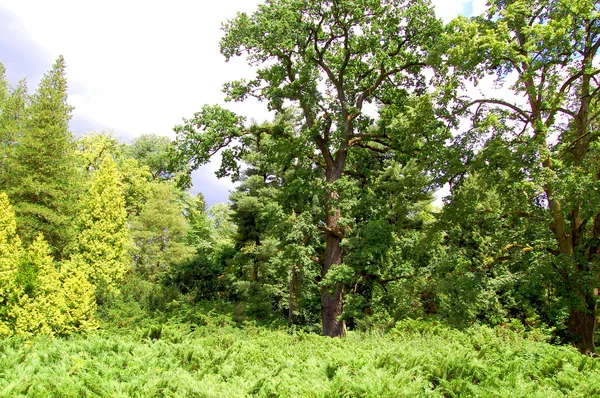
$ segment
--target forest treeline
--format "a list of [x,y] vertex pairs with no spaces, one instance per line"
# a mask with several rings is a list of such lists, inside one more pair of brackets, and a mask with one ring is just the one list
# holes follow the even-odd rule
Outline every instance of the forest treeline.
[[[275,115],[272,121],[258,124],[219,106],[207,106],[175,128],[177,140],[145,134],[128,145],[103,132],[74,138],[67,128],[72,108],[68,105],[64,60],[60,57],[31,96],[23,82],[12,88],[2,72],[0,86],[0,334],[64,334],[96,328],[100,316],[130,297],[141,297],[147,311],[168,311],[169,303],[214,301],[232,303],[237,319],[277,320],[329,336],[344,336],[347,329],[385,329],[406,318],[433,318],[460,329],[477,323],[543,333],[553,343],[573,344],[584,354],[594,354],[597,338],[600,237],[600,154],[598,122],[600,25],[598,4],[590,0],[559,1],[491,0],[486,14],[441,23],[428,1],[367,0],[349,1],[269,0],[252,14],[241,13],[224,24],[220,50],[227,60],[240,56],[258,68],[254,78],[224,84],[226,100],[261,99]],[[219,177],[228,177],[238,183],[226,203],[207,208],[201,195],[189,195],[190,172],[220,153]],[[472,87],[492,79],[499,90],[482,93]],[[441,206],[434,205],[435,193],[444,187],[450,189]]]

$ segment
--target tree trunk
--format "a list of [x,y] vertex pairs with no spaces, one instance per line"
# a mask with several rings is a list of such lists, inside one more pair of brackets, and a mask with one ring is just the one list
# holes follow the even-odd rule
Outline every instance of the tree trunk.
[[[341,214],[339,207],[335,202],[340,198],[336,191],[332,190],[326,193],[325,203],[326,239],[325,257],[323,266],[322,275],[324,278],[331,268],[343,263],[343,250],[341,245],[343,234],[338,224]],[[323,335],[333,337],[342,337],[346,335],[346,326],[345,321],[338,319],[341,317],[343,309],[343,287],[340,282],[334,286],[322,286],[322,317]],[[328,168],[327,173],[327,183],[332,184],[341,178],[345,156],[341,156],[337,161],[337,167]]]
[[574,345],[582,354],[589,355],[594,355],[596,354],[594,341],[597,329],[597,309],[598,307],[596,298],[597,294],[597,290],[581,298],[585,308],[571,308],[568,322],[570,338]]
[[291,271],[290,287],[289,296],[289,300],[288,321],[288,325],[290,328],[293,324],[294,299],[294,293],[296,286],[296,267],[297,266],[293,265]]
[[[595,355],[595,337],[597,329],[597,311],[598,307],[597,300],[598,293],[597,289],[587,290],[585,285],[581,286],[576,281],[581,281],[581,277],[590,272],[589,266],[574,259],[576,278],[572,279],[562,274],[569,290],[577,294],[578,302],[572,304],[569,310],[568,328],[570,342],[584,355]],[[570,213],[570,227],[565,221],[561,204],[554,196],[552,188],[546,185],[545,189],[549,202],[549,207],[552,218],[551,229],[555,236],[561,254],[572,258],[577,251],[584,252],[589,250],[590,257],[587,262],[592,262],[597,254],[598,249],[592,246],[587,248],[583,246],[584,222],[580,214],[581,210],[580,206],[575,207]],[[600,229],[598,216],[594,221],[594,240],[597,240]],[[544,162],[543,166],[552,169],[552,161],[549,159]]]
[[[322,317],[323,335],[333,337],[342,337],[346,335],[346,326],[345,321],[339,319],[342,314],[343,308],[343,285],[338,283],[335,287],[328,287],[324,286],[322,289]],[[324,260],[323,276],[327,273],[331,267],[342,263],[343,257],[343,251],[341,245],[341,238],[337,236],[329,235],[327,237],[325,261]]]

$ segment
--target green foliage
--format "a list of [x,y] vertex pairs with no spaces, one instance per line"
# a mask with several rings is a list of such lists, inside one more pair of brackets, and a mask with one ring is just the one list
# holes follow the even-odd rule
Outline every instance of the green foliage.
[[170,272],[170,264],[175,264],[185,261],[193,255],[193,248],[187,245],[185,241],[188,231],[188,224],[183,214],[184,210],[184,204],[173,184],[167,183],[152,183],[149,197],[138,215],[132,219],[130,236],[134,244],[133,250],[134,266],[135,271],[143,275],[150,280],[157,281],[161,274]]
[[174,180],[179,187],[188,188],[191,186],[191,182],[188,169],[186,163],[181,161],[175,154],[172,142],[168,137],[149,134],[145,134],[135,139],[130,146],[126,147],[127,155],[136,160],[141,165],[147,166],[151,173],[153,181],[165,181]]
[[507,396],[528,397],[597,396],[600,392],[600,373],[597,360],[581,356],[571,347],[557,347],[526,339],[510,329],[477,327],[461,333],[432,322],[411,321],[400,324],[386,336],[350,332],[346,339],[331,339],[301,332],[286,333],[248,325],[242,329],[234,327],[229,320],[197,307],[197,323],[166,322],[150,324],[137,331],[102,331],[66,339],[37,338],[27,345],[17,338],[0,340],[0,372],[3,376],[0,392],[2,396],[51,396],[74,397],[85,395],[112,396],[195,396],[207,397],[280,396],[337,397],[342,396],[381,397]]
[[71,261],[85,274],[88,279],[97,289],[111,291],[116,289],[129,269],[128,255],[128,228],[126,222],[125,200],[120,175],[112,158],[108,156],[102,162],[97,172],[93,175],[88,192],[82,197],[80,205],[80,213],[77,221],[79,232],[72,253]]
[[28,336],[37,334],[62,335],[94,329],[97,325],[95,319],[96,305],[92,286],[80,271],[69,266],[70,263],[56,264],[50,254],[50,248],[41,235],[26,250],[22,249],[20,240],[16,234],[16,225],[13,212],[4,193],[0,193],[0,225],[2,232],[0,238],[0,336],[14,334]]
[[[67,104],[67,88],[64,59],[60,56],[49,72],[43,77],[35,94],[31,97],[29,105],[25,111],[26,117],[22,124],[17,117],[17,126],[23,127],[13,139],[18,143],[7,155],[6,176],[7,180],[5,189],[14,206],[18,221],[19,234],[26,243],[32,243],[41,232],[59,257],[64,248],[72,238],[73,229],[71,224],[74,210],[78,184],[74,161],[72,137],[68,129],[68,124],[73,108]],[[13,93],[16,97],[13,102],[13,112],[22,107],[22,87]]]

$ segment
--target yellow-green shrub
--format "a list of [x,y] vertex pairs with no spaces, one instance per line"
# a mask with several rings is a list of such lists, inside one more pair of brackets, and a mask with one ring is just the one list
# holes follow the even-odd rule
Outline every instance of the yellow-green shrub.
[[11,334],[11,327],[7,317],[9,308],[8,305],[11,295],[14,291],[14,287],[16,267],[22,255],[21,241],[16,233],[16,226],[15,217],[7,197],[6,193],[0,193],[0,336]]
[[65,263],[59,268],[50,254],[50,248],[41,235],[24,251],[17,235],[14,214],[5,194],[0,193],[0,335],[5,335],[64,334],[92,329],[97,326],[94,317],[96,309],[93,287],[82,272],[76,269],[69,263]]

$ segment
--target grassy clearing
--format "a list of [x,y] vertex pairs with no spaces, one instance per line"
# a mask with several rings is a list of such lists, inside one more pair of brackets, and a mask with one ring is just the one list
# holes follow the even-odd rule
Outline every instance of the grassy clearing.
[[574,349],[528,340],[509,330],[475,327],[465,332],[452,330],[438,324],[411,321],[403,322],[384,336],[351,332],[346,339],[332,339],[301,332],[289,333],[283,330],[273,330],[248,324],[240,328],[226,322],[209,322],[202,326],[188,323],[175,323],[109,331],[105,330],[68,338],[38,338],[31,341],[14,338],[0,340],[0,397],[31,396],[35,397],[126,396],[153,397],[171,396],[208,397],[277,396],[300,397],[382,397],[421,396],[560,397],[564,396],[585,397],[600,396],[600,361],[579,355]]

